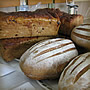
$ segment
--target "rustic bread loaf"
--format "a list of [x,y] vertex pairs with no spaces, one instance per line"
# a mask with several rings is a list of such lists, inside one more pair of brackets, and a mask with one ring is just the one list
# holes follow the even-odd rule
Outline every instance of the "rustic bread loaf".
[[0,51],[2,58],[6,61],[10,61],[16,58],[20,58],[23,53],[34,44],[39,41],[47,39],[53,38],[53,36],[50,36],[46,37],[30,37],[32,38],[28,37],[24,38],[19,38],[5,39],[0,40]]
[[59,18],[61,22],[59,33],[61,36],[61,34],[69,36],[71,35],[71,31],[72,31],[74,27],[78,26],[83,23],[83,16],[79,14],[69,14],[59,10],[60,9],[56,9],[50,8],[52,9],[48,8],[43,8],[45,9],[38,9],[37,11],[41,12],[40,11],[46,12],[44,11],[46,11],[50,14],[55,17],[59,17]]
[[21,37],[25,37],[40,36],[46,36],[57,35],[58,33],[59,28],[60,24],[60,20],[58,16],[56,18],[55,14],[53,13],[55,15],[50,14],[46,11],[45,12],[41,11],[40,12],[36,11],[32,12],[28,11],[28,12],[26,11],[22,11],[24,12],[16,12],[8,13],[4,15],[2,15],[4,16],[0,18],[0,39],[7,38],[12,38]]
[[82,47],[83,47],[89,51],[90,51],[90,24],[83,24],[79,26],[78,26],[75,28],[73,30],[71,34],[71,39],[78,45]]
[[59,15],[61,23],[60,27],[59,34],[61,34],[69,36],[71,35],[71,31],[77,26],[78,26],[83,23],[83,16],[78,14],[72,14],[72,15],[62,12],[63,13],[60,17]]
[[90,52],[87,53],[83,54],[82,54],[73,59],[69,64],[64,70],[61,75],[59,81],[59,85],[58,83],[59,87],[59,90],[90,90]]
[[59,38],[55,38],[57,39],[51,39],[39,42],[40,43],[37,43],[30,48],[21,56],[20,61],[20,65],[21,69],[24,73],[24,74],[30,78],[38,80],[45,79],[54,79],[58,77],[59,77],[60,74],[69,61],[73,58],[78,55],[78,53],[76,49],[74,44],[73,44],[71,40],[67,39]]

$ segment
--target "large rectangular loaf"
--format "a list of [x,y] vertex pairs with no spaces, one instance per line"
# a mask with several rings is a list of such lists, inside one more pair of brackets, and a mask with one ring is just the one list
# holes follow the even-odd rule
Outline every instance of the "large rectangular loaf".
[[41,36],[57,35],[58,34],[58,30],[60,25],[60,20],[58,16],[57,17],[53,11],[53,14],[48,13],[47,11],[42,11],[41,9],[40,13],[38,10],[33,12],[28,11],[18,12],[14,12],[3,14],[3,16],[0,15],[1,16],[0,18],[0,39],[7,38],[11,38],[22,37],[26,37]]

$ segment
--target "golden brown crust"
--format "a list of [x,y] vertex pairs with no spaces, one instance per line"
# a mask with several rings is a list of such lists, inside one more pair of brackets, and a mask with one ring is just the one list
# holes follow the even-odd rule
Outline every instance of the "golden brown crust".
[[[37,10],[32,12],[30,11],[25,11],[13,12],[7,13],[1,12],[1,14],[5,13],[4,14],[6,17],[6,19],[4,16],[3,20],[9,19],[13,17],[15,19],[19,17],[30,18],[44,18],[49,19],[58,18],[60,17],[56,14],[58,13],[55,13],[55,9],[52,9],[47,8],[43,9],[37,9]],[[5,14],[6,14],[7,15],[5,15]]]
[[[37,10],[33,12],[28,11],[18,12],[14,12],[8,13],[2,17],[0,19],[0,39],[7,38],[13,38],[22,37],[26,37],[39,36],[56,35],[58,34],[58,30],[60,25],[60,21],[59,18],[56,13],[52,12],[52,13],[51,15],[48,11],[47,13],[47,10],[39,9],[41,10]],[[49,32],[48,30],[49,28]]]
[[[37,36],[46,35],[50,35],[50,32],[53,36],[54,35],[58,34],[59,25],[60,27],[59,34],[62,34],[70,36],[72,29],[76,26],[81,25],[79,24],[83,23],[83,16],[78,14],[79,15],[73,14],[73,15],[63,12],[58,9],[49,8],[45,8],[43,9],[39,9],[33,12],[29,11],[15,12],[8,13],[3,15],[3,18],[0,18],[2,19],[0,20],[5,22],[0,22],[0,31],[2,34],[1,33],[0,38],[9,38],[24,37]],[[50,27],[52,27],[53,27],[51,31],[47,33],[47,29],[42,30],[41,30],[41,26],[42,28],[43,29],[45,27],[47,27],[50,29]],[[37,25],[39,26],[39,30],[40,31],[35,30],[37,31],[34,30],[37,28]],[[8,32],[5,31],[3,33],[3,30],[7,30],[6,29],[7,26],[7,29]],[[10,30],[10,27],[13,31],[13,34]],[[43,23],[39,25],[37,23],[38,20],[38,23]],[[36,23],[35,24],[33,27],[32,23]],[[10,34],[11,33],[9,37],[8,35],[9,33],[10,31]],[[50,26],[49,28],[47,25],[48,22],[48,25]],[[60,24],[60,20],[61,22],[61,27]],[[52,22],[54,23],[51,24],[51,21]],[[34,27],[35,29],[33,29]],[[5,35],[5,32],[6,32],[6,33]],[[44,26],[43,25],[44,23]],[[52,26],[49,25],[52,24],[50,25]]]
[[[50,8],[52,9],[46,8],[44,9],[42,9],[42,11],[46,11],[53,16],[59,18],[61,22],[60,29],[59,31],[61,31],[58,33],[70,36],[72,29],[77,26],[83,23],[83,16],[79,14],[69,14],[59,10],[60,9],[56,9]],[[39,11],[40,11],[40,10],[39,9]],[[54,13],[54,14],[53,15],[53,13]]]

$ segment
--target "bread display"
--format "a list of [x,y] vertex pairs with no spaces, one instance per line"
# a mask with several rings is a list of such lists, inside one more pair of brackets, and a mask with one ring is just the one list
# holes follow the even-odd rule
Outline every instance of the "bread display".
[[79,26],[78,26],[75,28],[73,30],[71,34],[71,38],[77,45],[82,47],[88,50],[89,52],[90,50],[90,24],[83,24]]
[[46,11],[46,12],[41,11],[41,12],[36,11],[32,12],[28,11],[25,11],[21,12],[13,12],[5,14],[1,19],[0,17],[0,39],[7,38],[12,38],[21,37],[25,37],[40,36],[48,36],[57,35],[60,24],[60,22],[59,18],[50,14]]
[[50,39],[42,41],[38,43],[37,43],[30,48],[21,56],[20,61],[20,65],[21,69],[24,73],[24,74],[30,78],[38,80],[47,79],[54,79],[60,76],[60,74],[64,68],[71,59],[78,55],[78,53],[75,47],[75,46],[71,40],[62,38],[58,38],[54,39]]
[[86,52],[88,53],[82,54],[73,59],[69,64],[64,70],[61,75],[59,81],[59,85],[58,83],[59,87],[59,90],[90,90],[90,52]]
[[10,61],[16,59],[14,58],[18,58],[19,59],[24,52],[34,44],[39,41],[47,39],[54,38],[53,36],[50,36],[46,37],[36,37],[28,38],[30,37],[23,38],[19,38],[5,39],[0,40],[0,51],[2,58],[6,61]]
[[[55,90],[59,88],[59,90],[89,90],[90,88],[90,52],[86,52],[90,50],[90,24],[82,24],[84,19],[82,15],[78,14],[69,14],[58,9],[50,8],[45,8],[41,9],[38,9],[35,11],[27,11],[11,12],[7,13],[3,12],[0,12],[0,56],[5,60],[5,64],[8,63],[12,64],[10,63],[12,62],[8,62],[14,60],[12,63],[14,64],[13,62],[19,63],[20,68],[18,69],[21,69],[24,75],[22,76],[28,76],[24,78],[27,78],[26,82],[27,82],[29,77],[32,82],[32,79],[36,80],[37,84],[38,84],[42,87],[46,85],[48,85],[46,87],[50,89],[49,86],[54,84],[56,88],[52,88]],[[37,83],[40,81],[42,83]],[[49,84],[48,82],[53,82]],[[16,61],[18,58],[18,62]]]

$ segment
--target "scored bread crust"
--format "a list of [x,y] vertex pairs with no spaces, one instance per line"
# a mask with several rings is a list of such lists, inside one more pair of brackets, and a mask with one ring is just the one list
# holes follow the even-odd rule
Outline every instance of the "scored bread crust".
[[78,55],[78,53],[74,45],[71,40],[65,39],[58,38],[54,39],[50,39],[43,41],[40,42],[35,44],[35,45],[30,48],[21,56],[20,61],[20,65],[21,69],[24,73],[24,74],[30,78],[38,80],[47,79],[53,79],[58,78],[60,74],[69,61],[73,58]]
[[72,30],[71,37],[71,38],[77,45],[82,47],[88,50],[89,52],[90,50],[90,24],[81,24],[83,25],[78,26]]
[[88,53],[82,54],[73,59],[69,64],[63,71],[60,77],[58,85],[59,86],[59,90],[90,90],[90,52],[86,52]]

